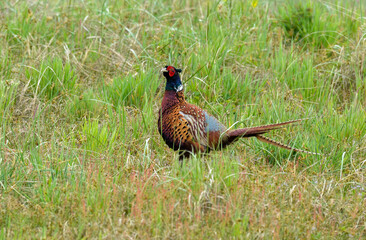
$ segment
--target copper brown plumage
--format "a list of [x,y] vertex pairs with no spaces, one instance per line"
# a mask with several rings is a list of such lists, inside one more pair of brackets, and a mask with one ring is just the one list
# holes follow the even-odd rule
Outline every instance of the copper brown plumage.
[[302,120],[295,120],[274,124],[248,128],[229,130],[214,117],[205,111],[192,104],[186,103],[183,88],[179,73],[182,71],[171,66],[165,66],[162,70],[163,74],[166,79],[166,86],[161,108],[159,111],[158,129],[166,144],[171,148],[180,152],[180,160],[188,156],[192,153],[196,153],[201,152],[206,153],[212,150],[222,149],[242,137],[255,137],[259,140],[286,149],[313,154],[313,153],[291,147],[277,142],[261,135],[267,132],[290,124],[297,123]]

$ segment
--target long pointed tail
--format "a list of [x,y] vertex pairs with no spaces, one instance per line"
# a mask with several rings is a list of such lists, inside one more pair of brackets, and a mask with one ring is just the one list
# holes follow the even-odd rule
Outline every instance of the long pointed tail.
[[230,142],[234,141],[238,138],[243,137],[251,137],[271,131],[291,124],[297,123],[306,119],[296,119],[298,120],[293,120],[285,122],[274,124],[260,126],[247,128],[238,129],[229,131],[227,134],[228,134],[228,139]]
[[293,120],[285,122],[274,124],[260,126],[247,128],[238,129],[227,132],[228,136],[227,140],[224,144],[223,142],[224,146],[225,146],[233,142],[239,138],[244,137],[255,137],[259,140],[266,143],[282,148],[289,150],[306,153],[309,154],[317,155],[321,155],[322,154],[307,151],[299,149],[280,143],[262,135],[263,134],[276,129],[283,127],[287,125],[298,123],[302,121],[307,119],[296,119],[298,120]]
[[293,120],[285,122],[274,124],[260,126],[240,129],[232,130],[227,133],[228,137],[225,142],[222,143],[224,147],[242,137],[255,137],[259,140],[278,147],[299,152],[316,155],[322,155],[320,154],[311,152],[295,148],[275,141],[269,138],[262,135],[263,134],[276,129],[283,127],[287,125],[298,123],[307,119],[296,119],[298,120]]
[[300,149],[295,148],[276,141],[262,135],[257,135],[256,138],[261,141],[272,145],[292,151],[301,152],[314,155],[321,155],[323,154],[308,151]]

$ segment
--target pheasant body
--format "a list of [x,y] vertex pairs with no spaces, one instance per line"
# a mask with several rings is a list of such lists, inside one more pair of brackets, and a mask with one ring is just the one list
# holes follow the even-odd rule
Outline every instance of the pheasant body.
[[198,151],[205,152],[218,147],[219,139],[221,134],[226,131],[225,126],[221,124],[218,120],[203,110],[194,105],[187,103],[184,98],[183,92],[168,91],[165,92],[161,109],[159,113],[158,127],[159,131],[167,145],[174,150],[198,152]]
[[167,80],[167,82],[161,108],[159,111],[158,128],[159,132],[167,145],[174,150],[180,151],[180,159],[187,157],[192,153],[203,152],[208,152],[211,150],[217,150],[223,148],[242,137],[257,137],[258,140],[280,147],[301,152],[307,152],[302,150],[293,148],[289,146],[276,142],[261,135],[267,132],[302,120],[296,120],[275,124],[233,130],[229,130],[214,117],[205,111],[192,104],[186,103],[184,95],[183,86],[180,79],[179,72],[182,71],[171,66],[166,66],[162,71]]

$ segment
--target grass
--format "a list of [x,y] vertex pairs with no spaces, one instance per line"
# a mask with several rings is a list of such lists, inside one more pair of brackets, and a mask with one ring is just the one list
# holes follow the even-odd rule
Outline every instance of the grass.
[[55,58],[51,61],[47,60],[44,62],[42,62],[39,70],[34,68],[26,69],[25,75],[28,80],[29,78],[30,85],[33,87],[34,95],[41,97],[45,97],[50,100],[63,94],[63,93],[67,93],[72,94],[75,89],[76,78],[74,72],[74,71],[71,67],[70,63],[66,63],[63,67],[62,59],[58,58]]
[[[226,238],[233,239],[261,238],[292,239],[364,238],[366,234],[365,208],[366,104],[365,59],[365,6],[363,1],[261,1],[111,1],[11,1],[0,3],[0,230],[0,239],[15,239],[165,238],[180,239]],[[164,80],[159,71],[165,64],[182,68],[187,100],[209,111],[228,126],[244,127],[310,117],[303,125],[273,132],[269,136],[292,146],[325,154],[320,156],[293,153],[250,139],[240,141],[222,151],[205,156],[195,156],[180,166],[177,154],[167,147],[157,132],[157,115],[164,89]]]

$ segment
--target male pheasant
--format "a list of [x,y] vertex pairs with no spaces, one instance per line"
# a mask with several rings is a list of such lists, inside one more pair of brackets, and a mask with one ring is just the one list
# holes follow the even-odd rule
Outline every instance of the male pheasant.
[[233,130],[229,130],[212,115],[194,105],[187,103],[184,96],[183,86],[179,74],[182,69],[177,69],[171,66],[166,66],[161,70],[166,80],[166,86],[161,108],[159,111],[158,129],[166,144],[171,148],[179,151],[179,160],[183,160],[185,157],[189,157],[193,153],[199,152],[206,153],[212,150],[217,150],[225,148],[228,145],[243,137],[255,137],[259,140],[285,149],[313,154],[313,153],[291,147],[274,141],[262,135],[267,132],[281,127],[301,121],[302,120],[295,120],[274,124]]

